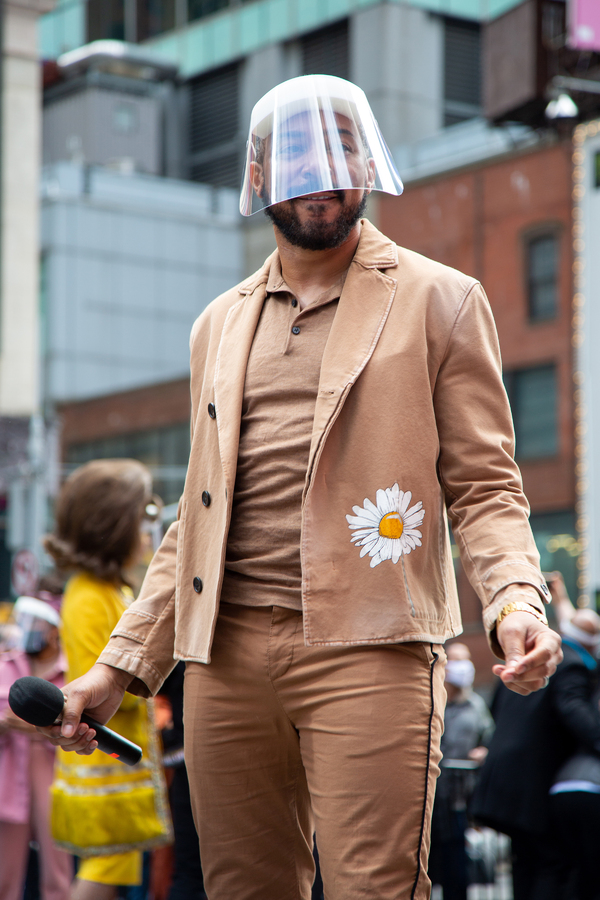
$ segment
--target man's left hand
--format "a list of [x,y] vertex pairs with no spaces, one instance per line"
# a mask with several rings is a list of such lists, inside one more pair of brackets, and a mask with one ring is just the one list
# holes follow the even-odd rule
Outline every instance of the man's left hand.
[[497,627],[497,639],[505,654],[505,664],[494,665],[493,671],[509,689],[521,694],[526,695],[547,685],[547,680],[555,671],[562,658],[561,640],[559,635],[527,612],[515,611],[506,616]]

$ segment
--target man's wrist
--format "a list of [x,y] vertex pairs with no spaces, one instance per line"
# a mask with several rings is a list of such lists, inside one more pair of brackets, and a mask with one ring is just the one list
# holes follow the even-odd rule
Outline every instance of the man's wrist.
[[105,663],[96,663],[97,666],[107,670],[112,680],[116,682],[125,692],[134,679],[134,676],[130,673],[124,670]]
[[548,626],[548,621],[545,615],[532,605],[522,601],[512,600],[505,604],[498,615],[495,623],[496,629],[507,616],[514,612],[525,612],[531,614],[541,623]]

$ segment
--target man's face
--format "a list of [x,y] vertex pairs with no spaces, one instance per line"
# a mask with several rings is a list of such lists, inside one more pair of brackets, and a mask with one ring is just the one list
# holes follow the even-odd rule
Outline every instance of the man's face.
[[258,196],[270,204],[270,186],[274,185],[276,196],[287,196],[292,198],[266,207],[265,212],[289,242],[304,249],[318,250],[335,248],[345,241],[364,211],[368,194],[374,181],[374,164],[366,155],[364,145],[353,120],[339,113],[329,115],[329,130],[325,118],[321,112],[321,129],[315,134],[311,124],[311,117],[306,113],[291,117],[279,131],[273,148],[273,136],[269,135],[265,140],[261,159],[253,164],[252,173],[253,186]]

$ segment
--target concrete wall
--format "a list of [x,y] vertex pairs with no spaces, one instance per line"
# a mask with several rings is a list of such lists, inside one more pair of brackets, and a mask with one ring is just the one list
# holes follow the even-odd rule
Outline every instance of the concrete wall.
[[354,14],[350,21],[350,78],[365,90],[387,143],[391,146],[427,138],[439,130],[443,124],[443,19],[413,6],[396,4],[380,4]]
[[158,96],[137,96],[121,91],[89,87],[57,98],[45,106],[43,114],[43,163],[47,164],[76,158],[91,164],[102,165],[122,159],[130,159],[136,170],[151,174],[161,174],[162,129],[161,125],[162,105]]
[[45,309],[44,342],[45,398],[54,403],[93,397],[186,376],[189,363],[189,333],[194,320],[213,298],[239,281],[243,273],[243,249],[235,191],[140,175],[127,176],[65,163],[45,168],[43,179],[42,237]]
[[2,270],[0,320],[0,415],[29,416],[36,412],[39,404],[38,331],[38,189],[40,146],[40,82],[37,48],[37,17],[53,5],[42,0],[14,0],[4,5],[5,24],[3,74],[4,79],[2,145],[2,227],[1,240]]

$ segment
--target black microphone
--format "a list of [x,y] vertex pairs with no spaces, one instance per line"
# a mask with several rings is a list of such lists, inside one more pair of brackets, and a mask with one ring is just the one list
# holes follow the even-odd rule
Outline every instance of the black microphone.
[[[30,676],[25,676],[16,680],[10,688],[8,700],[10,708],[18,717],[35,726],[48,727],[54,724],[63,711],[64,703],[64,695],[57,686],[41,678]],[[142,752],[140,747],[83,713],[80,720],[95,730],[98,749],[130,766],[137,764],[141,760]]]

